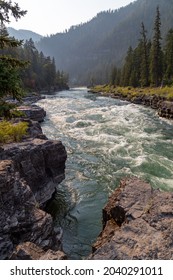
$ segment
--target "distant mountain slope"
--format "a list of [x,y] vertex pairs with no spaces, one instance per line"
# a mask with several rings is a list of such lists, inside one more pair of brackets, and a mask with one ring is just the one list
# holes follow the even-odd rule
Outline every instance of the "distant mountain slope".
[[11,27],[7,28],[7,29],[10,36],[14,37],[19,40],[29,40],[31,37],[35,43],[36,42],[40,40],[43,36],[34,32],[27,30],[21,29],[17,30]]
[[109,75],[109,71],[111,64],[121,65],[129,46],[135,47],[137,45],[140,34],[141,21],[143,21],[148,32],[148,37],[151,38],[153,33],[153,25],[156,14],[156,7],[159,6],[161,15],[162,29],[161,27],[163,40],[170,28],[173,28],[173,0],[137,0],[127,6],[114,11],[102,12],[90,21],[82,25],[71,27],[68,32],[56,34],[49,37],[45,37],[40,40],[37,45],[38,49],[43,51],[47,55],[54,56],[59,69],[62,69],[70,74],[71,81],[80,84],[88,84],[92,78],[97,82],[104,82],[106,79],[106,75]]

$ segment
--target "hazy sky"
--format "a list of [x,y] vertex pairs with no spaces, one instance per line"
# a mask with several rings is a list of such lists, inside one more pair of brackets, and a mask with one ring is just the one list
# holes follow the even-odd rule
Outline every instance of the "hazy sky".
[[19,4],[20,8],[28,11],[26,15],[21,19],[17,22],[11,20],[10,26],[19,29],[26,29],[31,30],[38,33],[42,35],[47,35],[54,34],[58,32],[62,32],[66,29],[69,29],[70,26],[79,24],[87,21],[93,18],[98,12],[111,9],[117,9],[130,3],[135,0],[42,0],[15,0],[11,2],[15,2]]

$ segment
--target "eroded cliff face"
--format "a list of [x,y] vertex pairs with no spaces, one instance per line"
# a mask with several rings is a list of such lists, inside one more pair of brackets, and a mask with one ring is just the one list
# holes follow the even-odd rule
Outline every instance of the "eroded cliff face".
[[38,259],[40,258],[61,259],[66,257],[61,251],[61,244],[60,240],[61,236],[61,229],[54,229],[52,217],[47,213],[41,210],[43,205],[51,198],[57,184],[63,180],[65,175],[65,163],[67,155],[65,148],[60,141],[54,141],[48,140],[40,134],[40,129],[37,123],[35,131],[45,139],[29,138],[22,142],[5,145],[0,148],[0,236],[0,259]]
[[163,192],[152,188],[149,184],[144,182],[137,178],[132,177],[121,181],[120,186],[111,196],[107,204],[103,210],[103,230],[93,246],[93,253],[88,259],[123,260],[130,260],[134,259],[141,260],[163,259],[168,260],[173,259],[173,192]]

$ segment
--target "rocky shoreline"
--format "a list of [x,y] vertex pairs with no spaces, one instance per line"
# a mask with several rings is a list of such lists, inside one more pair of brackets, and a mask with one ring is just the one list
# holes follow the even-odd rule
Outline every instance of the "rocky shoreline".
[[[37,106],[30,105],[30,107],[23,107],[21,110],[27,111],[27,118],[23,119],[29,123],[28,136],[24,138],[22,142],[3,145],[0,149],[0,209],[1,213],[0,220],[0,259],[23,260],[38,260],[62,260],[67,258],[63,251],[62,241],[61,243],[62,233],[61,228],[55,228],[52,217],[44,211],[45,204],[49,201],[56,190],[56,185],[60,183],[65,177],[65,164],[67,156],[66,150],[61,141],[55,141],[49,140],[42,132],[39,122],[43,121],[45,115],[45,111]],[[103,229],[93,247],[93,252],[87,259],[93,260],[100,259],[107,260],[120,259],[124,260],[131,259],[173,259],[173,193],[152,189],[150,185],[135,177],[123,179],[119,186],[111,196],[107,204],[103,210]],[[154,108],[158,102],[153,100],[152,105]],[[151,106],[148,102],[146,105]]]
[[173,192],[163,192],[157,189],[153,189],[149,184],[135,177],[131,178],[127,178],[121,181],[119,188],[117,188],[111,196],[107,204],[103,210],[103,230],[93,246],[93,252],[88,259],[93,260],[173,260]]
[[128,101],[132,103],[146,106],[150,107],[153,109],[157,110],[158,115],[161,117],[169,119],[173,119],[173,100],[168,100],[166,97],[157,95],[156,94],[150,95],[139,93],[135,96],[134,96],[130,94],[125,95],[118,92],[117,93],[105,92],[101,92],[94,89],[90,89],[89,92],[99,94],[103,96],[108,96],[112,98]]
[[1,213],[0,220],[0,259],[65,259],[68,257],[63,253],[61,244],[62,230],[59,228],[54,228],[52,217],[43,210],[47,201],[49,201],[56,189],[56,185],[64,179],[65,175],[65,163],[67,156],[66,150],[61,141],[54,141],[48,140],[42,132],[39,122],[43,120],[46,112],[42,109],[35,106],[31,106],[23,109],[27,111],[29,119],[23,119],[29,123],[28,135],[22,142],[6,144],[0,147],[0,209]]
[[[126,178],[121,181],[119,186],[111,196],[103,209],[102,216],[103,229],[97,239],[92,248],[92,254],[86,259],[95,260],[148,260],[173,260],[173,192],[164,192],[158,189],[154,189],[147,183],[135,177],[130,178]],[[169,119],[173,119],[173,101],[157,95],[151,95],[139,94],[136,96],[129,95],[125,96],[120,93],[99,92],[92,89],[89,92],[112,98],[128,101],[132,103],[147,106],[158,111],[158,116]]]

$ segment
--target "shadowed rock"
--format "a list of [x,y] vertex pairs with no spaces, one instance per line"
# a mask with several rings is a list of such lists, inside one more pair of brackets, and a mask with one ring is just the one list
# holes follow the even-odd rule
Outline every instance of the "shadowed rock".
[[[50,249],[57,251],[61,250],[61,242],[58,235],[54,229],[52,217],[47,213],[40,209],[52,196],[56,189],[56,185],[64,179],[65,163],[67,155],[64,147],[60,141],[52,141],[44,139],[36,139],[30,139],[24,142],[5,145],[0,149],[0,236],[0,259],[9,259],[13,251],[22,243],[30,242],[44,250],[44,255],[48,257],[48,255],[45,255],[46,251]],[[52,255],[52,258],[58,258],[55,252],[55,256]]]

